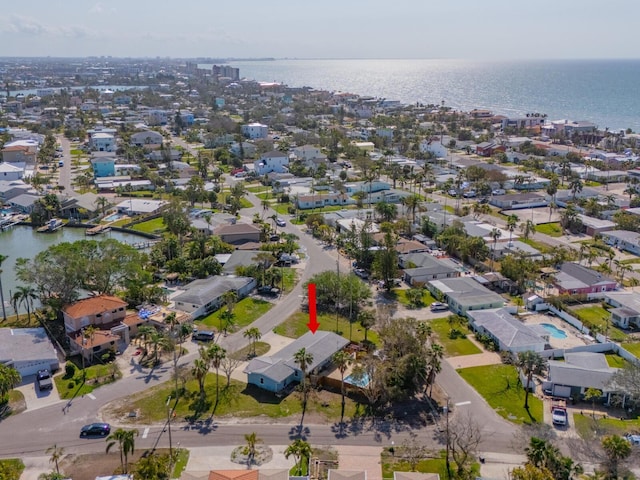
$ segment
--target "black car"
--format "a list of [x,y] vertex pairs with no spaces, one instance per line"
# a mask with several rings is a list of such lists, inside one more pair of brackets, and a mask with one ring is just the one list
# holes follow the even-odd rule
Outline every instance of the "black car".
[[105,436],[109,435],[110,431],[110,425],[106,423],[94,423],[92,424],[86,425],[81,428],[80,437],[96,436]]
[[50,372],[46,369],[42,369],[37,371],[37,377],[36,377],[39,390],[50,390],[53,388],[53,384]]

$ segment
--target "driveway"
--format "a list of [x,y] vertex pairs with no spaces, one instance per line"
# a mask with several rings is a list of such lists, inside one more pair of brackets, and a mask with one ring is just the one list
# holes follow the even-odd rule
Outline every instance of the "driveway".
[[30,375],[22,379],[22,383],[16,389],[24,395],[27,410],[34,410],[56,404],[61,402],[55,383],[53,382],[53,390],[40,391],[36,384],[35,375]]

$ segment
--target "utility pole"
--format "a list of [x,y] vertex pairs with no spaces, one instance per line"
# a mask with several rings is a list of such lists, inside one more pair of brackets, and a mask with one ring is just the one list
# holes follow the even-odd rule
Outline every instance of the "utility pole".
[[449,399],[447,396],[446,402],[446,406],[444,407],[446,415],[446,462],[447,478],[451,478],[450,452],[450,446],[451,442],[450,442],[449,419]]
[[172,438],[171,430],[171,426],[172,408],[170,407],[171,395],[167,399],[166,405],[167,409],[167,421],[169,441],[169,450],[170,450],[169,454],[170,458],[169,462],[170,468],[169,470],[172,471],[173,461]]
[[337,269],[336,298],[336,333],[338,333],[339,329],[339,309],[340,279],[340,268],[339,264],[340,260],[340,254],[338,249],[338,258],[336,262]]

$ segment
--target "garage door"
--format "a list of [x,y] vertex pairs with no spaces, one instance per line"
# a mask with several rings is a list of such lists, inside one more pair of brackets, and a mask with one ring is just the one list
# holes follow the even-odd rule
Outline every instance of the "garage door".
[[18,362],[13,366],[18,370],[22,377],[36,374],[38,370],[43,369],[51,369],[51,361],[42,360],[44,361],[22,362]]
[[567,386],[554,385],[553,390],[553,396],[558,397],[565,398],[569,398],[571,395],[571,387]]

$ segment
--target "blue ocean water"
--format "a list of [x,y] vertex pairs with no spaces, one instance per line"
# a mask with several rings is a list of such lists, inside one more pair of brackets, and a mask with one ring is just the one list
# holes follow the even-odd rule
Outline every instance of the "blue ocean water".
[[630,128],[637,132],[640,128],[640,96],[637,89],[640,84],[640,60],[584,60],[488,61],[457,60],[341,59],[330,60],[233,61],[231,66],[240,68],[240,76],[256,80],[281,82],[293,87],[307,86],[323,90],[348,92],[410,103],[440,104],[444,100],[447,106],[467,111],[476,108],[487,108],[498,114],[521,115],[530,112],[546,113],[550,119],[590,120],[603,129],[616,130]]

